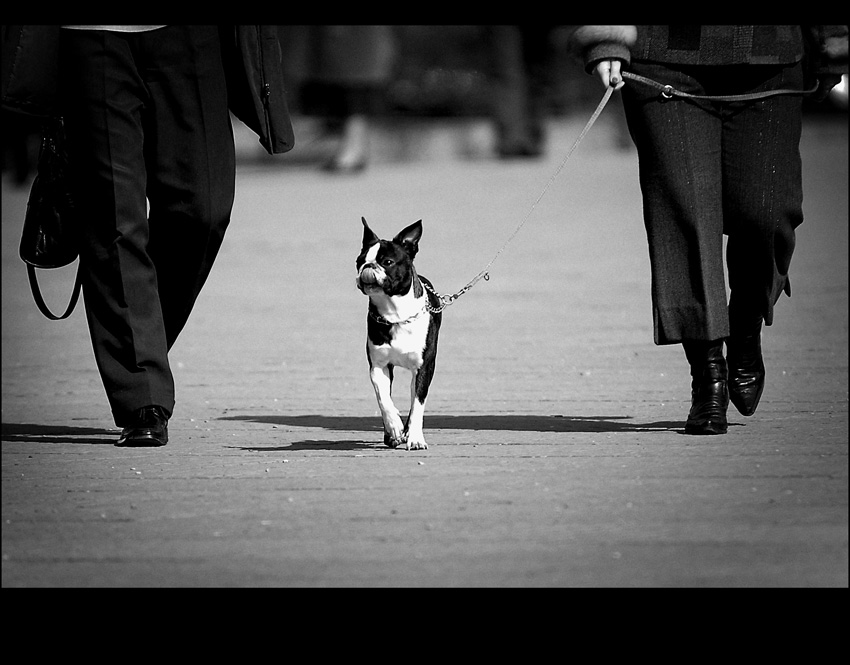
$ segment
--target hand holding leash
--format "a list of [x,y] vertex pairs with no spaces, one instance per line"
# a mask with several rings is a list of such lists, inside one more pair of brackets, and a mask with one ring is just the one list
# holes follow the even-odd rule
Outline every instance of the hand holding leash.
[[616,91],[624,86],[625,82],[621,74],[621,61],[618,59],[604,60],[598,63],[595,70],[600,79],[605,87],[613,87]]

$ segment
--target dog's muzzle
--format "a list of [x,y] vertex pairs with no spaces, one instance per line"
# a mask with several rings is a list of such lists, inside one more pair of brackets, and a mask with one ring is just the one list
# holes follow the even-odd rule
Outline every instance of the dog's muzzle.
[[374,290],[381,289],[386,277],[385,272],[375,264],[365,264],[360,270],[356,283],[357,287],[365,293],[370,290]]

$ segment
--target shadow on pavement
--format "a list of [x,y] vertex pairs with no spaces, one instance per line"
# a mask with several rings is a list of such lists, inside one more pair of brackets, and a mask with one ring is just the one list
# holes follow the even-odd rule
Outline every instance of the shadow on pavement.
[[0,438],[5,442],[48,443],[61,443],[114,445],[117,430],[112,430],[99,428],[29,424],[11,424],[3,423]]
[[370,442],[359,440],[303,440],[280,446],[224,446],[230,448],[251,452],[282,452],[328,450],[335,451],[389,451],[393,450],[379,441]]
[[[427,429],[481,430],[551,432],[635,432],[658,431],[683,431],[683,422],[664,421],[647,423],[633,423],[630,416],[601,416],[475,415],[462,416],[426,415],[425,424]],[[312,415],[284,416],[280,415],[266,416],[223,416],[222,420],[246,421],[274,425],[319,428],[328,430],[377,432],[382,430],[380,417],[355,417]]]

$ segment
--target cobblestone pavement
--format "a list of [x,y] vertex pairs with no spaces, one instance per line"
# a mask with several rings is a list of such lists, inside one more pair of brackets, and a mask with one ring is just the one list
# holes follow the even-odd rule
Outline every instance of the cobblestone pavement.
[[[3,182],[2,276],[2,585],[6,587],[408,586],[417,587],[846,587],[848,583],[848,266],[847,125],[845,116],[807,120],[804,133],[805,213],[792,270],[793,298],[782,300],[763,340],[769,376],[761,407],[751,419],[731,411],[728,435],[690,438],[682,432],[689,401],[689,376],[681,348],[652,345],[648,268],[635,154],[607,144],[604,122],[590,134],[484,280],[445,312],[437,370],[425,418],[428,451],[385,449],[364,353],[366,299],[354,288],[354,262],[361,236],[361,215],[385,238],[421,217],[425,230],[416,266],[443,292],[457,291],[495,255],[539,194],[582,124],[562,123],[552,133],[549,158],[530,162],[465,159],[379,160],[358,176],[337,178],[305,164],[243,162],[239,169],[236,208],[218,263],[173,354],[178,400],[165,449],[114,448],[116,436],[88,341],[82,306],[65,322],[47,322],[32,301],[16,248],[27,194]],[[47,301],[58,304],[68,291],[70,272],[55,271],[43,278]]]

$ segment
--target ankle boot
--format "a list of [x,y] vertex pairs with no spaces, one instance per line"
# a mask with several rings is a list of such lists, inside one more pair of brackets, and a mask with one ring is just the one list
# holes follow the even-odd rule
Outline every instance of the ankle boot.
[[727,385],[727,366],[723,354],[723,339],[715,342],[684,342],[684,348],[691,368],[692,384],[692,403],[685,427],[685,433],[692,435],[705,435],[724,434],[728,431],[726,414],[730,397]]
[[728,382],[731,401],[740,413],[745,416],[754,415],[764,388],[765,376],[765,366],[763,360],[761,346],[761,331],[762,321],[760,317],[755,323],[747,327],[732,325],[730,336],[727,340],[728,362]]

